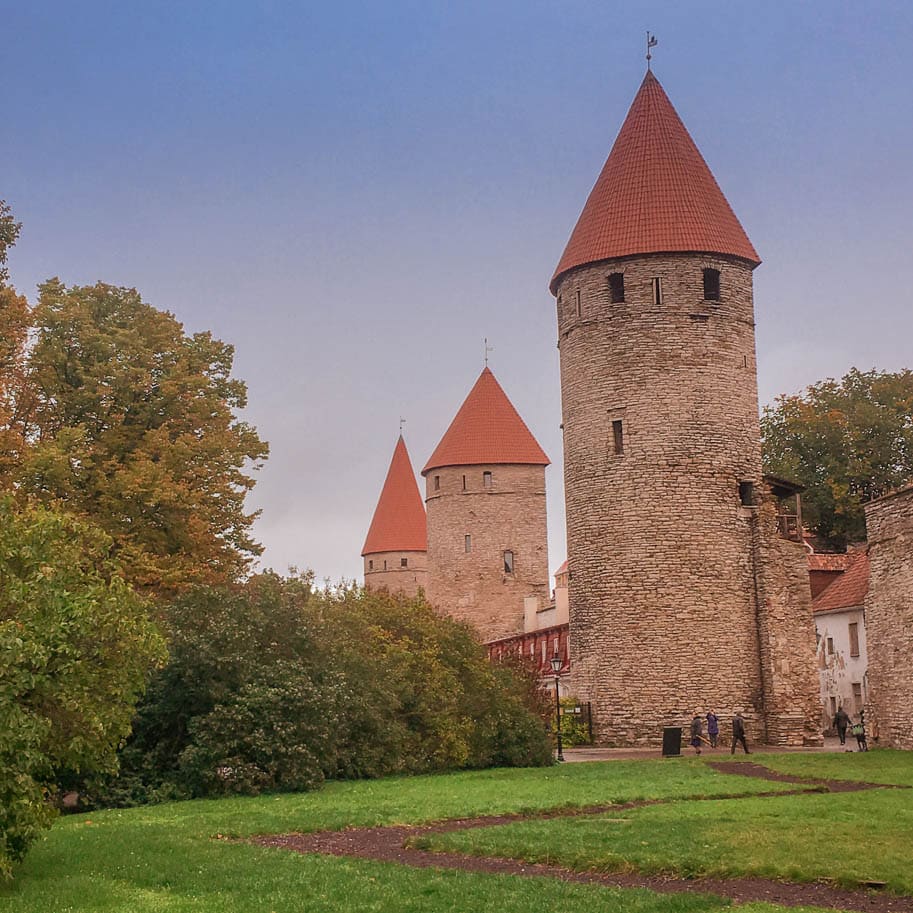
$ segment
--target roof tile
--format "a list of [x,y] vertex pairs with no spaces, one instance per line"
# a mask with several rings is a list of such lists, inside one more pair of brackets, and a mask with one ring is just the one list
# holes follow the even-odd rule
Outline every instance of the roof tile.
[[845,572],[813,600],[812,607],[814,613],[824,612],[833,610],[862,607],[869,588],[869,574],[870,566],[868,548],[850,556],[850,562]]

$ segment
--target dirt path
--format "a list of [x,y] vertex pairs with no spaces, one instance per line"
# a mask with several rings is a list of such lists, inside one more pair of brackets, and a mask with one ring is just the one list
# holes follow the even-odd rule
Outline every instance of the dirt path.
[[[459,870],[469,872],[555,878],[565,882],[629,888],[644,888],[663,893],[704,893],[729,898],[738,903],[762,901],[788,906],[807,906],[876,913],[913,913],[913,897],[903,897],[871,891],[842,889],[831,885],[790,883],[752,877],[732,878],[684,878],[626,873],[577,872],[559,866],[499,858],[424,851],[407,845],[411,838],[431,834],[493,826],[524,820],[595,814],[683,800],[653,800],[579,809],[551,810],[532,815],[515,814],[449,820],[425,826],[391,826],[257,837],[252,840],[257,844],[300,852],[357,858],[412,866]],[[711,766],[720,771],[836,791],[854,791],[884,787],[884,785],[844,781],[813,780],[776,773],[759,765],[748,762],[712,762]],[[807,788],[803,790],[761,794],[765,796],[782,796],[809,792]],[[704,801],[713,801],[725,797],[709,797]]]

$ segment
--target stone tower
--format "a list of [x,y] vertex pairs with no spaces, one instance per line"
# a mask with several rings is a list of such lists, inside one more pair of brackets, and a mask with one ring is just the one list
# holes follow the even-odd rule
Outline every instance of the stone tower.
[[425,476],[428,531],[429,600],[442,612],[474,625],[484,641],[522,632],[525,597],[547,598],[549,588],[544,470],[549,461],[490,370],[486,366],[421,473]]
[[723,719],[742,710],[752,737],[786,745],[816,740],[815,642],[803,546],[777,537],[777,501],[762,479],[751,276],[760,259],[657,79],[648,71],[574,230],[549,286],[557,301],[564,437],[571,646],[575,689],[582,699],[591,700],[601,741],[619,744],[658,741],[663,727],[688,722],[694,708],[714,708]]
[[410,597],[415,597],[420,589],[427,589],[426,530],[426,516],[416,479],[403,437],[399,436],[391,462],[363,549],[365,587],[372,590],[388,589],[391,593],[401,592]]

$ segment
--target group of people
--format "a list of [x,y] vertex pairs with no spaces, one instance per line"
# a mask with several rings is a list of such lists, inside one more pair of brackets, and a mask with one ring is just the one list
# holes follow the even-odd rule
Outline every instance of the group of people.
[[[696,754],[701,754],[701,747],[704,743],[715,749],[719,746],[720,728],[720,721],[714,710],[708,710],[706,714],[707,736],[704,736],[704,718],[702,711],[698,709],[694,713],[690,728],[690,743],[695,750]],[[746,754],[750,753],[746,740],[744,719],[741,712],[737,712],[732,720],[732,731],[731,754],[735,753],[736,746],[740,744]]]
[[847,729],[851,731],[852,735],[856,737],[859,751],[868,751],[866,732],[864,722],[863,714],[860,713],[858,722],[853,722],[852,718],[848,715],[842,706],[838,710],[834,718],[834,726],[837,732],[841,745],[846,745]]

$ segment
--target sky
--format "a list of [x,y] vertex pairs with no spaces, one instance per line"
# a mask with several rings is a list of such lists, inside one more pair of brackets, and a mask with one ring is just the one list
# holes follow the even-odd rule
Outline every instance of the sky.
[[10,260],[11,281],[34,302],[37,284],[54,275],[71,285],[104,282],[138,288],[146,301],[177,316],[189,332],[208,330],[236,347],[235,372],[250,389],[246,415],[272,447],[250,499],[266,568],[312,568],[320,580],[361,579],[360,551],[401,425],[417,471],[427,459],[483,367],[483,338],[490,340],[490,367],[553,462],[547,473],[550,564],[553,571],[565,557],[556,320],[548,281],[644,74],[645,30],[658,35],[652,66],[764,261],[754,274],[761,404],[852,368],[894,370],[913,365],[913,3],[904,2],[688,2],[565,0],[322,2],[12,2],[0,0],[3,71],[0,93],[0,191],[24,226]]

